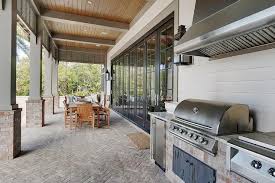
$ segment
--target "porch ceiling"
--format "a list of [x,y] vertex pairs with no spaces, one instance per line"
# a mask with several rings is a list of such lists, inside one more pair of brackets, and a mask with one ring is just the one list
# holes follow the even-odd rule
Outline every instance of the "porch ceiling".
[[149,0],[32,0],[38,7],[41,17],[45,22],[46,25],[53,36],[54,41],[58,47],[71,47],[87,49],[89,50],[94,49],[95,51],[100,50],[107,52],[108,49],[114,45],[116,40],[121,36],[121,34],[129,29],[130,24],[138,13],[145,5]]

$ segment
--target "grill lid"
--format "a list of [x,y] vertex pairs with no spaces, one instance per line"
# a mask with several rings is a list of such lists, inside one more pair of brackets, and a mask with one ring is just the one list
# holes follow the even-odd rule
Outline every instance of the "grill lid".
[[234,104],[203,100],[192,99],[188,99],[183,101],[179,103],[175,110],[174,114],[176,118],[175,120],[179,122],[187,124],[216,135],[229,134],[241,132],[248,132],[253,130],[253,124],[250,120],[249,112],[249,108],[247,105],[239,104]]

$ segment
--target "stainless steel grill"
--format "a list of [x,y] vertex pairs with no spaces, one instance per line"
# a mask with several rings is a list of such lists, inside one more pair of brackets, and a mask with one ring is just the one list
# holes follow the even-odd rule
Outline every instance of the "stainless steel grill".
[[181,102],[176,108],[174,114],[176,118],[171,120],[171,124],[169,128],[170,132],[185,141],[193,145],[214,155],[216,154],[217,148],[217,143],[215,139],[215,136],[228,134],[232,134],[245,132],[249,132],[253,130],[253,121],[250,117],[249,111],[249,107],[247,105],[239,104],[234,104],[218,102],[202,100],[190,99]]

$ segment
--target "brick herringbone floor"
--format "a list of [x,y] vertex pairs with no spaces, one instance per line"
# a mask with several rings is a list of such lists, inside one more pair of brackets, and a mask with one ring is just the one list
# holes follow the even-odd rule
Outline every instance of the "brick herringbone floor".
[[14,160],[0,162],[0,182],[3,183],[61,183],[86,183],[90,182],[99,183],[164,183],[168,182],[163,172],[149,160],[149,150],[136,150],[126,135],[137,131],[123,119],[117,115],[113,113],[111,119],[111,129],[104,128],[92,130],[87,127],[80,130],[71,131],[63,128],[63,114],[58,114],[54,116],[46,121],[47,126],[40,128],[22,129],[22,155]]

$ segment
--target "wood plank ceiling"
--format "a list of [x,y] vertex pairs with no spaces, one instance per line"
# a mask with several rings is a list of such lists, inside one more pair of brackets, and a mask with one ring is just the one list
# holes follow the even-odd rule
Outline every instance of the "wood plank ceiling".
[[128,30],[131,22],[148,1],[149,0],[38,0],[36,1],[40,8],[42,18],[53,36],[53,38],[58,47],[67,48],[75,48],[103,50],[107,53],[107,50],[114,45],[115,41],[119,38],[122,33]]

